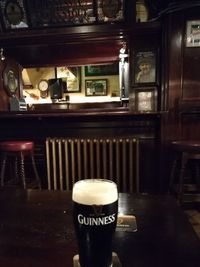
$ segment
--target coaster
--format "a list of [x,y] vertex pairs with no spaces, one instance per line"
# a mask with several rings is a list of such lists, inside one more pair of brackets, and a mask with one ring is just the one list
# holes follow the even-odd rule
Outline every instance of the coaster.
[[[109,267],[122,267],[122,266],[119,259],[117,254],[114,252],[112,252],[112,254],[113,264]],[[79,263],[79,256],[78,254],[74,256],[73,259],[73,266],[76,267],[81,267]]]
[[134,215],[119,215],[121,214],[118,215],[116,231],[132,232],[136,232],[137,231],[137,227],[136,218]]

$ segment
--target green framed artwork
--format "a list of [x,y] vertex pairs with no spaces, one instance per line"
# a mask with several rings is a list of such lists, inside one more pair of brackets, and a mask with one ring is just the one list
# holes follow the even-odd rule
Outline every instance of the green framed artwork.
[[101,76],[114,75],[118,75],[119,73],[119,64],[118,62],[114,62],[116,63],[101,65],[91,65],[85,66],[85,76]]
[[85,92],[86,96],[103,96],[107,95],[107,79],[95,79],[91,80],[86,80],[85,83]]

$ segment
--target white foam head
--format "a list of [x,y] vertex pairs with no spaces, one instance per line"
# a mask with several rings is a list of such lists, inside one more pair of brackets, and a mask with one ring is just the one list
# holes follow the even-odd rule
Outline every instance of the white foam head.
[[101,179],[84,179],[86,180],[81,180],[75,183],[73,187],[72,197],[73,201],[79,203],[79,204],[90,205],[106,205],[114,202],[117,201],[118,197],[117,185],[113,182],[109,180]]

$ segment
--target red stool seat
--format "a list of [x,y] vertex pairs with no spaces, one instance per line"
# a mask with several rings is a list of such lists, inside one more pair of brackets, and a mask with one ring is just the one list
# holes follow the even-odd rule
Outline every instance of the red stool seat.
[[[17,141],[13,140],[9,141],[4,141],[0,142],[0,149],[2,156],[1,165],[0,176],[1,182],[1,186],[4,186],[5,182],[4,183],[5,178],[6,162],[11,163],[15,163],[11,165],[10,170],[14,171],[14,176],[16,182],[20,176],[21,180],[22,185],[23,183],[23,188],[27,188],[27,179],[25,175],[25,157],[29,156],[31,159],[31,161],[37,184],[36,183],[37,187],[41,189],[41,184],[39,176],[37,170],[34,157],[34,142],[30,141]],[[8,162],[8,156],[11,160]],[[13,177],[9,180],[13,181]]]
[[200,153],[200,140],[199,142],[197,141],[189,141],[183,140],[185,141],[174,141],[171,143],[172,149],[178,152],[178,151],[183,152]]
[[32,151],[34,148],[34,143],[30,141],[3,141],[5,142],[0,142],[0,150],[10,152],[17,152],[28,151]]

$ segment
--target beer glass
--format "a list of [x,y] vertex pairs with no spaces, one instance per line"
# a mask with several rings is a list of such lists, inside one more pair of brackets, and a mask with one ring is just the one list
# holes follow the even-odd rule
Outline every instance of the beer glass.
[[112,237],[115,231],[117,219],[118,205],[118,193],[116,184],[110,180],[98,179],[87,179],[78,181],[74,185],[72,194],[73,206],[73,220],[79,248],[79,262],[81,267],[112,267]]

